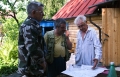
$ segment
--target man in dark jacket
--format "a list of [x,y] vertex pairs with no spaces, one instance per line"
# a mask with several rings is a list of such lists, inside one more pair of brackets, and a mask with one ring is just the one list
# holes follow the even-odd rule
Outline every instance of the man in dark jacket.
[[27,12],[28,16],[21,26],[19,32],[18,49],[19,50],[18,55],[19,58],[18,69],[17,73],[22,75],[22,77],[42,77],[44,72],[46,68],[46,63],[44,57],[45,54],[44,49],[44,38],[42,36],[42,30],[39,24],[42,19],[44,15],[43,11],[43,7],[44,5],[38,2],[34,1],[33,1],[29,3],[27,7]]

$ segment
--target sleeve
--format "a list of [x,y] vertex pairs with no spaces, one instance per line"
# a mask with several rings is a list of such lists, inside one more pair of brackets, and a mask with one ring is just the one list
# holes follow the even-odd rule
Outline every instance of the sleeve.
[[78,34],[80,33],[77,33],[76,38],[77,38],[76,43],[76,51],[75,49],[76,52],[74,53],[77,53],[79,48],[78,47],[79,40],[78,39]]
[[96,59],[100,60],[102,56],[102,46],[98,37],[97,38],[97,34],[95,30],[93,33],[94,41],[95,54],[95,59]]
[[46,45],[47,43],[47,37],[48,33],[45,33],[44,38]]
[[26,55],[28,55],[34,59],[35,61],[39,62],[39,64],[44,62],[44,54],[42,49],[40,48],[38,38],[39,32],[37,31],[38,30],[30,26],[27,26],[23,28],[23,30],[24,34],[23,32],[24,42],[25,46],[28,52],[28,54]]

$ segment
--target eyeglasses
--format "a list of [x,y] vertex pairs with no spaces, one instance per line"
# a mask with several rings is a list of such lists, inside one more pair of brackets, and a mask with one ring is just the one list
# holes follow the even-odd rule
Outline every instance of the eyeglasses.
[[66,29],[66,27],[59,27],[62,29]]
[[44,14],[44,12],[42,11],[36,11],[40,13],[40,14]]
[[86,25],[84,24],[80,25],[78,25],[78,28],[80,28]]

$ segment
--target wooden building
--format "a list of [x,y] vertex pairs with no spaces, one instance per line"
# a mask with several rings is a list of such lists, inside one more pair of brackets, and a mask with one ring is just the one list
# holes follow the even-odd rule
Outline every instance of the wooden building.
[[103,59],[102,57],[103,61],[103,65],[107,65],[105,66],[109,65],[110,62],[115,62],[115,65],[118,66],[120,65],[120,48],[119,50],[120,44],[120,39],[119,41],[120,35],[120,29],[119,31],[120,25],[120,0],[105,0],[107,1],[91,6],[90,8],[94,7],[98,6],[97,7],[102,9],[102,31],[109,35],[109,36],[108,38],[104,37],[102,34],[102,38],[105,38],[107,39],[104,39],[103,50]]
[[[99,9],[96,7],[88,9],[90,8],[88,7],[99,3],[104,2],[104,0],[71,0],[63,6],[52,18],[53,19],[61,18],[65,18],[67,21],[69,25],[70,37],[71,42],[72,40],[73,46],[73,47],[71,51],[73,52],[75,51],[76,41],[76,36],[78,29],[76,25],[74,23],[74,19],[79,15],[86,15],[87,17],[87,19],[88,25],[93,27],[94,28],[95,28],[99,35],[99,33],[101,33],[99,29],[100,29],[102,28],[97,28],[96,25],[99,27],[101,27],[102,23],[102,20],[101,9]],[[101,39],[101,34],[100,37]]]
[[[53,19],[61,18],[65,18],[69,24],[70,38],[73,44],[73,49],[70,51],[75,51],[76,39],[76,34],[78,30],[77,26],[73,23],[75,18],[79,15],[85,15],[87,18],[88,25],[96,29],[97,32],[99,37],[102,44],[103,50],[103,55],[102,59],[103,65],[108,66],[111,61],[115,62],[116,67],[117,66],[120,65],[120,60],[119,54],[120,56],[120,51],[119,47],[120,45],[119,36],[120,30],[118,30],[120,25],[119,18],[120,20],[120,8],[116,8],[116,6],[115,6],[118,1],[119,4],[119,0],[88,0],[71,0],[63,6],[53,17]],[[107,7],[109,6],[113,5],[112,6],[114,7]]]

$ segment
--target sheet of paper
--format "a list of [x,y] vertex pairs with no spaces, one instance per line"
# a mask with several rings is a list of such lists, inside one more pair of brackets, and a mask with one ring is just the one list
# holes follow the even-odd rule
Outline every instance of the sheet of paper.
[[120,71],[120,67],[115,67],[116,72],[117,71]]
[[68,69],[62,72],[62,73],[75,77],[93,77],[100,73],[101,73],[105,70],[108,70],[106,68],[98,67],[94,70],[90,69],[93,67],[88,65],[83,65],[80,67],[75,67],[71,65]]

